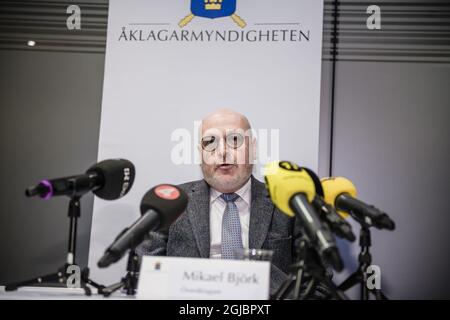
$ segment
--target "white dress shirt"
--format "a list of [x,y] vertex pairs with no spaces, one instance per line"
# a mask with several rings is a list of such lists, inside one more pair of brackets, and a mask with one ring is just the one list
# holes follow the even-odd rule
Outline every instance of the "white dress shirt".
[[[226,208],[226,203],[220,196],[223,194],[212,188],[210,190],[210,258],[220,258],[221,256],[222,219]],[[238,209],[240,219],[242,242],[244,249],[248,249],[249,243],[249,226],[250,218],[251,196],[251,179],[249,179],[245,185],[235,192],[239,197],[235,202]]]

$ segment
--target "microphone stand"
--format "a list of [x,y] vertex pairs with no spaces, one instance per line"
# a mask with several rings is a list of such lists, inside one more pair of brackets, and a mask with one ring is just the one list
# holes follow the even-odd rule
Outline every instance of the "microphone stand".
[[343,282],[337,287],[341,290],[345,291],[352,287],[359,284],[360,286],[360,300],[369,300],[369,293],[371,293],[375,296],[376,300],[388,300],[385,294],[379,289],[368,289],[367,284],[368,276],[366,271],[368,267],[372,264],[372,257],[370,251],[371,241],[371,237],[370,226],[361,219],[357,219],[357,220],[361,226],[360,232],[359,243],[361,249],[358,257],[359,265],[358,269],[352,274]]
[[129,251],[127,266],[127,271],[126,276],[122,278],[120,282],[117,283],[104,288],[101,293],[106,297],[109,297],[112,293],[122,288],[126,289],[126,294],[130,296],[135,295],[137,287],[139,270],[139,257],[136,253],[134,249]]
[[[289,267],[290,271],[287,279],[274,294],[273,298],[277,300],[285,299],[294,287],[293,300],[303,300],[310,297],[317,282],[321,282],[326,285],[333,297],[339,300],[348,300],[348,297],[326,276],[326,269],[315,251],[308,244],[307,239],[301,238],[298,250],[299,257],[298,261]],[[312,278],[309,282],[307,287],[303,295],[300,295],[300,292],[305,273],[309,274]]]
[[[74,274],[68,270],[75,266],[74,270],[81,270],[75,259],[76,255],[77,230],[78,220],[81,214],[80,201],[80,195],[73,195],[69,203],[68,214],[70,220],[69,229],[69,236],[67,258],[67,262],[63,267],[59,268],[57,272],[53,274],[50,274],[24,281],[15,283],[7,284],[5,287],[5,291],[12,291],[16,290],[20,287],[32,285],[38,285],[46,283],[54,283],[65,284],[69,287],[68,279]],[[80,280],[79,287],[83,288],[86,295],[91,296],[91,289],[87,286],[90,285],[97,289],[100,294],[104,286],[98,284],[89,278],[89,268],[82,269],[80,275],[78,275]]]

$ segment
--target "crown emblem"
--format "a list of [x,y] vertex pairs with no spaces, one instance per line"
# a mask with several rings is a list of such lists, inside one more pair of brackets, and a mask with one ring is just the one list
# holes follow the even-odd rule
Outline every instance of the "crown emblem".
[[204,0],[205,4],[205,9],[208,10],[221,10],[222,6],[222,0]]
[[184,17],[178,24],[182,28],[184,27],[192,21],[195,16],[200,17],[214,19],[216,18],[229,17],[241,28],[245,28],[246,22],[242,18],[235,14],[236,8],[236,4],[237,0],[191,0],[191,13]]

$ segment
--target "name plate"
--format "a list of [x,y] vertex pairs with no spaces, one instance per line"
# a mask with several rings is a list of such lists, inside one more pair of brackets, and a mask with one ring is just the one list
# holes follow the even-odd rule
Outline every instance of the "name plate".
[[189,300],[193,299],[206,300],[267,300],[269,296],[270,274],[270,261],[251,261],[170,257],[144,256],[142,260],[137,293],[137,299],[178,299]]

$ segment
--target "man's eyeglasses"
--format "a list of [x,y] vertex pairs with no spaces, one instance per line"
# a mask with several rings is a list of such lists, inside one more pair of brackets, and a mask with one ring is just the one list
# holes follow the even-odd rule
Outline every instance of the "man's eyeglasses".
[[[204,136],[201,140],[201,145],[203,150],[210,152],[216,150],[219,145],[220,138],[216,136],[212,135],[208,136]],[[242,134],[238,133],[230,133],[225,137],[225,141],[228,147],[235,149],[241,147],[244,141],[244,137]]]

